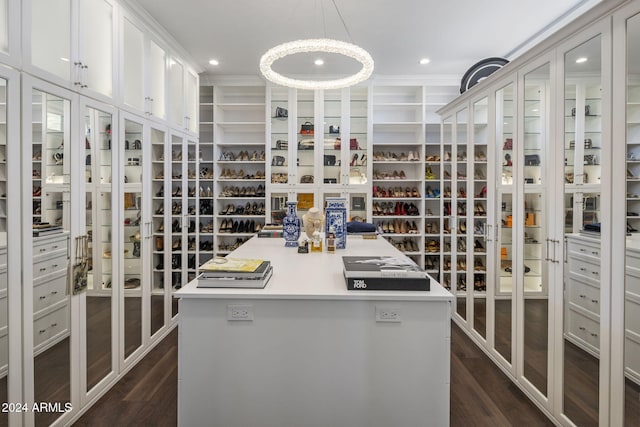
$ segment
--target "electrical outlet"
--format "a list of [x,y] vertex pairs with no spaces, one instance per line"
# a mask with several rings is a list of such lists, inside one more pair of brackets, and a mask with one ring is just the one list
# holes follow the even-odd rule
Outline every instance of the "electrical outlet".
[[375,318],[376,322],[402,322],[401,316],[401,312],[399,308],[384,307],[376,306],[375,311]]
[[227,320],[232,321],[251,321],[254,319],[253,314],[253,310],[252,305],[245,304],[239,305],[227,305]]

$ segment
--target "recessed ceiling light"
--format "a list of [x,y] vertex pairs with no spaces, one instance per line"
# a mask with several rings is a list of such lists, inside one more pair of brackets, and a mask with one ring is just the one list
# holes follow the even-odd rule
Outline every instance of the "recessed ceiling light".
[[219,65],[219,61],[215,59],[211,59],[210,61],[209,59],[209,64],[215,66]]
[[69,62],[69,59],[65,57],[61,57],[60,60],[65,62]]
[[318,66],[322,66],[324,64],[324,60],[320,59],[316,59],[314,62],[314,64]]
[[580,64],[581,63],[587,62],[588,59],[585,57],[581,57],[577,59],[576,58],[576,63]]
[[430,63],[430,59],[426,58],[421,58],[423,59],[419,59],[421,60],[419,61],[421,65],[425,65]]

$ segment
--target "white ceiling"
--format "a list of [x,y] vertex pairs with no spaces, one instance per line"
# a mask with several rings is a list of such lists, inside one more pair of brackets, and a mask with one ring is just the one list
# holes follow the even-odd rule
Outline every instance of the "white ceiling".
[[[205,73],[220,75],[259,75],[258,62],[264,52],[275,45],[296,39],[329,37],[353,42],[368,50],[375,60],[375,75],[418,75],[433,74],[461,76],[472,65],[483,58],[497,56],[512,59],[530,46],[596,4],[598,0],[181,0],[131,0],[140,5],[164,27],[189,53]],[[317,73],[338,74],[357,69],[355,63],[324,56],[325,64],[322,68],[311,64],[318,55],[297,55],[274,65],[275,70],[292,74],[310,74]],[[344,20],[350,36],[346,32],[334,6],[334,1]],[[419,58],[428,57],[432,62],[425,66],[419,64]],[[219,67],[210,66],[208,62],[212,57],[220,61]]]

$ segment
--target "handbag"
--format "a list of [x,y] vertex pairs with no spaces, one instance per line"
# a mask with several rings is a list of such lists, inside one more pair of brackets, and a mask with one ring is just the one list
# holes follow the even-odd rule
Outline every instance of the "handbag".
[[324,163],[323,161],[324,166],[335,166],[336,164],[336,156],[334,155],[324,155]]
[[528,166],[539,166],[541,161],[540,160],[540,156],[537,154],[532,154],[530,155],[525,155],[525,165]]
[[69,271],[68,275],[69,281],[69,288],[72,294],[76,295],[86,290],[88,282],[88,271],[89,267],[88,254],[88,239],[86,235],[75,237],[75,258],[73,264],[69,264]]
[[362,172],[361,172],[359,168],[351,168],[350,173],[349,180],[349,184],[365,184],[367,183],[367,179],[366,175]]
[[272,159],[272,166],[284,166],[285,161],[285,157],[277,155],[274,155]]
[[312,175],[303,175],[301,178],[300,183],[304,183],[308,184],[309,183],[313,183],[314,181],[314,176]]
[[303,139],[298,142],[298,150],[313,150],[314,148],[314,140],[312,139]]
[[286,108],[280,107],[276,107],[275,118],[288,118],[288,111]]
[[303,123],[301,126],[300,134],[309,135],[313,135],[314,133],[314,125],[310,122],[306,121],[308,122]]

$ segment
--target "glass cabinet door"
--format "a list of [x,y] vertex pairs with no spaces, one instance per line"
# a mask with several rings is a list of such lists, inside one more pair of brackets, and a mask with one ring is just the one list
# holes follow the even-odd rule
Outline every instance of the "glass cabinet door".
[[49,0],[31,0],[31,32],[30,36],[31,44],[31,64],[56,76],[66,81],[71,81],[71,72],[73,59],[71,55],[71,31],[72,25],[71,0],[62,0],[53,2]]
[[0,0],[0,52],[7,54],[9,53],[9,21],[8,6],[9,0]]
[[468,179],[468,157],[467,153],[468,137],[468,109],[464,108],[456,113],[455,140],[454,152],[455,160],[454,166],[456,174],[452,190],[456,194],[451,196],[455,201],[455,222],[452,226],[453,230],[452,245],[452,270],[456,271],[451,281],[455,280],[456,312],[463,320],[467,320],[467,288],[468,272],[473,270],[467,266],[467,250],[469,230],[467,226],[468,198],[468,189],[472,187],[467,185]]
[[178,289],[185,283],[186,275],[183,278],[183,269],[186,273],[186,263],[183,256],[186,252],[186,244],[183,229],[185,227],[184,220],[187,209],[186,204],[187,188],[183,189],[183,178],[185,171],[183,156],[186,158],[186,154],[183,154],[183,138],[177,135],[171,135],[171,185],[170,189],[171,193],[171,214],[170,218],[171,224],[171,236],[169,249],[171,262],[171,287]]
[[165,187],[169,189],[166,164],[167,157],[165,148],[166,132],[153,128],[150,132],[151,146],[151,183],[152,201],[151,208],[153,237],[152,242],[152,255],[151,266],[152,270],[151,281],[151,336],[165,325],[164,309],[166,292],[167,274],[170,270],[167,258],[168,239],[170,227],[165,226],[167,217],[171,212],[168,195],[165,194]]
[[473,246],[473,327],[482,337],[486,339],[487,306],[486,301],[486,290],[487,244],[485,230],[487,219],[487,178],[488,129],[488,98],[485,97],[473,103],[473,110],[472,139],[473,153],[469,153],[470,161],[473,155],[473,184],[468,191],[473,191],[473,201],[469,208],[469,220],[466,226],[474,228],[468,232],[473,236],[467,245]]
[[122,58],[124,72],[122,76],[124,83],[124,91],[123,95],[125,104],[142,111],[146,112],[144,100],[144,60],[145,56],[144,47],[144,32],[132,21],[125,16],[122,21],[123,23],[123,36],[124,40]]
[[[32,130],[31,134],[33,227],[33,304],[34,398],[36,402],[69,402],[71,398],[70,365],[70,328],[69,297],[67,293],[67,253],[69,249],[69,233],[71,229],[71,187],[69,171],[71,139],[70,121],[71,101],[57,95],[34,88],[31,92],[32,110],[31,119]],[[61,414],[57,413],[35,412],[35,426],[51,424]]]
[[446,289],[451,290],[451,271],[452,267],[451,256],[451,234],[452,212],[452,196],[451,191],[453,167],[452,168],[453,121],[453,117],[447,117],[443,122],[442,149],[442,186],[442,223],[440,228],[443,234],[442,243],[434,239],[430,239],[426,247],[430,253],[436,253],[440,252],[442,256],[441,270],[443,275],[441,279],[441,283]]
[[[324,92],[324,122],[322,128],[323,146],[322,150],[323,158],[323,171],[322,175],[324,184],[342,184],[341,163],[342,165],[341,153],[342,141],[341,136],[342,110],[341,90],[328,90]],[[354,154],[358,158],[349,159],[349,166],[360,166],[360,155]],[[309,137],[313,138],[313,134],[305,137]]]
[[[184,65],[172,57],[169,62],[169,88],[170,98],[169,117],[171,122],[182,128],[184,120]],[[154,105],[156,102],[155,97],[154,99]]]
[[113,44],[114,34],[114,6],[111,0],[83,0],[78,2],[79,6],[79,60],[82,64],[82,77],[83,85],[94,91],[109,97],[113,96],[113,64],[114,48]]
[[[271,184],[287,184],[289,176],[288,170],[289,164],[288,148],[289,144],[289,114],[288,89],[277,87],[271,89],[271,153],[271,175],[270,180]],[[297,142],[291,141],[292,145]]]
[[624,426],[640,425],[640,259],[640,99],[640,14],[636,14],[626,21],[626,57],[626,177],[626,227],[627,231],[625,265],[625,297],[624,360],[625,393]]
[[149,43],[149,69],[147,70],[148,88],[148,94],[145,100],[150,104],[147,108],[151,115],[162,119],[166,117],[165,95],[166,75],[166,52],[157,44],[152,39]]
[[[314,91],[297,90],[297,122],[296,131],[298,140],[293,159],[296,163],[295,171],[296,183],[301,184],[311,184],[315,182],[315,158],[314,154],[315,138],[315,129],[322,133],[322,125],[315,123],[314,106]],[[320,137],[318,140],[323,141]]]
[[565,234],[568,262],[565,267],[563,374],[563,413],[577,425],[597,425],[599,421],[599,377],[600,371],[599,354],[600,342],[599,333],[600,311],[598,303],[601,295],[601,285],[607,284],[600,281],[599,274],[588,274],[591,260],[587,255],[592,252],[598,253],[599,233],[590,235],[597,248],[586,252],[589,246],[584,246],[589,237],[580,232],[590,223],[599,223],[600,189],[600,155],[603,141],[601,137],[602,72],[601,51],[602,37],[598,35],[574,48],[564,54],[564,107],[565,161],[564,184]]
[[515,88],[513,84],[509,84],[496,92],[496,133],[495,140],[496,146],[498,175],[496,196],[497,234],[496,275],[495,292],[494,345],[498,353],[503,356],[508,363],[512,363],[512,332],[513,312],[512,305],[515,282],[513,273],[514,247],[513,217],[515,212],[514,199],[515,187],[514,182],[514,125],[514,107]]
[[124,277],[121,285],[123,290],[124,298],[124,323],[125,327],[124,340],[124,349],[125,359],[142,345],[142,309],[143,251],[145,247],[142,243],[142,211],[143,137],[143,125],[125,118],[124,123],[124,136],[120,142],[124,173],[120,181],[124,188],[123,195],[123,210],[122,214],[124,234],[123,239],[123,252],[122,256]]
[[522,333],[524,341],[523,354],[524,375],[543,395],[547,395],[548,325],[549,312],[547,287],[548,277],[546,261],[550,258],[546,251],[545,239],[549,234],[547,229],[546,198],[548,191],[547,174],[549,138],[549,105],[550,65],[547,63],[531,71],[524,76],[524,97],[522,101],[524,124],[522,131],[523,149],[520,153],[524,174],[524,241],[520,243],[523,248],[523,285],[524,329]]
[[[348,155],[347,159],[349,162],[349,184],[354,185],[363,185],[367,184],[367,165],[369,160],[367,135],[368,125],[368,89],[365,87],[362,88],[356,87],[350,89],[349,121],[350,119],[349,128]],[[348,144],[345,139],[344,144]]]
[[112,126],[112,114],[88,107],[84,107],[85,131],[84,151],[85,169],[85,225],[89,249],[89,262],[88,283],[86,295],[86,392],[90,390],[112,371],[112,283],[113,271],[112,258],[103,256],[102,250],[111,250],[113,229],[112,192],[112,185],[109,180],[96,179],[102,169],[110,175],[112,166],[111,156]]

